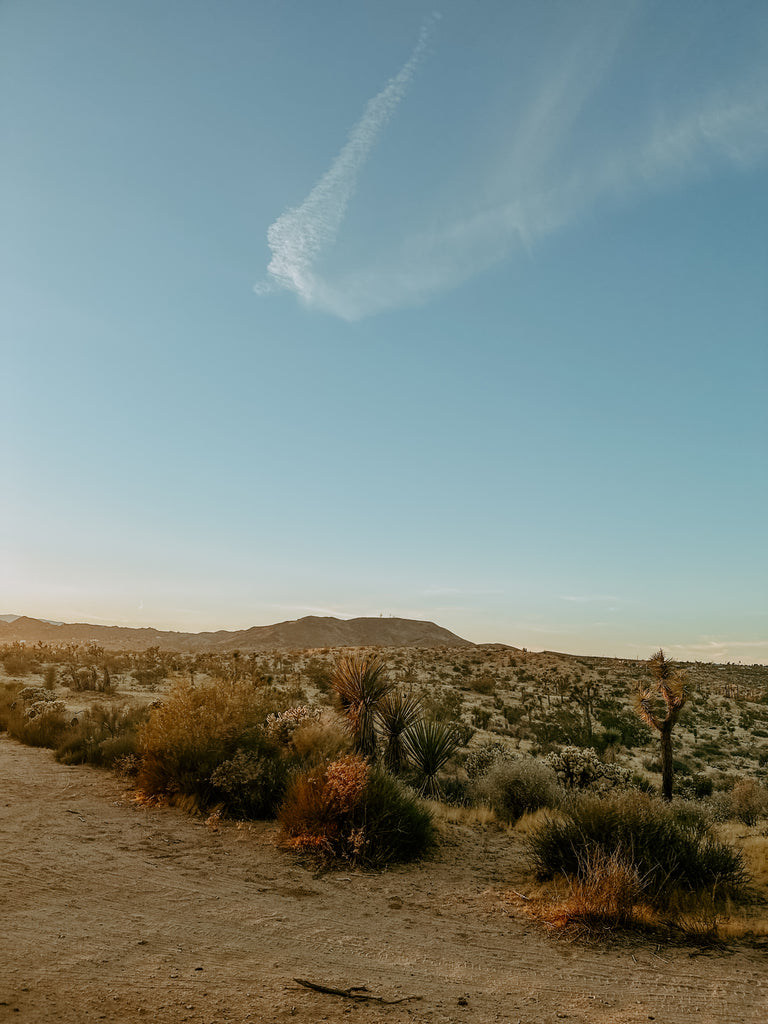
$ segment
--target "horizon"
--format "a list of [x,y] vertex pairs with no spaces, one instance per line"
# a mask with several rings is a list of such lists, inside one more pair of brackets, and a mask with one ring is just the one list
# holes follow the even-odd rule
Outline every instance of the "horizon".
[[435,622],[472,641],[607,657],[645,658],[660,647],[681,660],[768,663],[768,345],[768,7],[741,0],[724,5],[693,0],[553,0],[545,4],[340,0],[329,9],[308,3],[200,5],[146,0],[40,0],[0,6],[0,76],[9,102],[0,112],[3,241],[0,310],[4,502],[0,500],[0,605],[39,618],[196,632],[316,614],[343,618],[387,615]]
[[[621,655],[592,651],[579,652],[546,648],[534,648],[497,640],[476,640],[457,633],[440,622],[423,619],[419,620],[406,618],[392,614],[334,616],[313,614],[267,623],[253,623],[243,626],[221,626],[192,630],[164,628],[144,624],[140,625],[93,620],[71,621],[54,620],[10,613],[1,613],[0,620],[11,624],[21,618],[27,618],[55,626],[78,626],[89,625],[106,628],[149,629],[159,632],[193,636],[218,632],[237,633],[256,628],[263,628],[301,622],[309,618],[328,618],[338,621],[349,621],[359,619],[393,619],[412,622],[422,622],[444,629],[478,647],[498,645],[535,654],[540,653],[560,654],[566,656],[637,661],[647,661],[654,651],[645,656]],[[670,659],[683,663],[724,664],[750,666],[768,664],[768,660],[747,661],[743,659],[709,659],[687,654],[685,650],[680,650]]]

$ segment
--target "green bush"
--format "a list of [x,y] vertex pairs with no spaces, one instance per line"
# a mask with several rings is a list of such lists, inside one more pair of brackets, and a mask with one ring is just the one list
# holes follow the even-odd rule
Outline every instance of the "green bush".
[[550,768],[531,757],[512,760],[497,760],[486,775],[479,778],[475,786],[478,797],[488,802],[500,820],[510,823],[516,822],[523,814],[545,807],[555,808],[560,804],[562,796],[555,772]]
[[607,710],[603,710],[598,713],[599,720],[605,731],[614,734],[618,733],[618,742],[623,746],[628,749],[647,745],[653,738],[650,728],[634,714],[613,708]]
[[715,893],[721,897],[742,895],[748,880],[741,855],[714,836],[710,819],[701,808],[682,801],[665,804],[644,794],[628,791],[603,796],[575,794],[558,817],[549,819],[528,837],[529,853],[538,875],[544,879],[562,875],[576,877],[584,851],[599,850],[608,855],[616,853],[634,865],[643,884],[644,895],[652,904],[661,905],[673,894]]
[[287,757],[282,756],[280,750],[265,737],[259,748],[239,748],[232,758],[219,764],[211,774],[210,783],[221,795],[221,800],[227,813],[235,817],[256,818],[273,818],[285,793],[292,765]]
[[410,862],[426,855],[436,842],[436,832],[430,812],[415,795],[386,773],[374,769],[371,773],[362,799],[356,810],[354,817],[363,831],[364,845],[359,861],[370,866],[380,867],[393,862]]

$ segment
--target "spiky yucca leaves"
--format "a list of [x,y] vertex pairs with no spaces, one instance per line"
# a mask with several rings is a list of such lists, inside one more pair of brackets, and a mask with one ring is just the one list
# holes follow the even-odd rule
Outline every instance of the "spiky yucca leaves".
[[387,769],[395,774],[401,771],[405,765],[407,757],[404,735],[408,728],[415,723],[421,713],[421,705],[417,697],[400,689],[396,689],[387,694],[378,707],[377,718],[386,746],[384,754],[384,764]]
[[458,739],[454,728],[447,723],[438,721],[419,719],[405,733],[403,738],[405,747],[418,776],[420,792],[437,800],[442,792],[436,775],[457,749]]
[[394,687],[386,673],[386,665],[379,657],[367,655],[350,655],[340,659],[335,666],[332,683],[338,702],[349,723],[356,752],[365,757],[374,758],[376,753],[375,715],[381,703]]
[[663,650],[659,648],[648,660],[647,665],[653,680],[649,685],[638,689],[635,698],[635,707],[641,718],[660,733],[662,777],[662,794],[664,799],[668,801],[672,799],[673,779],[673,762],[671,736],[673,729],[688,698],[688,692],[684,675],[664,654]]

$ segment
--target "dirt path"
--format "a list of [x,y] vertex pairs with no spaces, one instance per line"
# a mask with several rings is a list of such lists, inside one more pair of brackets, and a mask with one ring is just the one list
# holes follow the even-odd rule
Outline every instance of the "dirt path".
[[[768,956],[756,950],[701,956],[690,950],[638,946],[602,951],[551,940],[511,909],[503,897],[510,886],[521,885],[519,852],[504,832],[452,827],[435,861],[371,876],[353,871],[319,875],[276,848],[274,826],[226,827],[217,833],[179,811],[136,808],[117,779],[93,768],[59,766],[46,751],[26,748],[0,735],[0,1021],[70,1024],[93,1021],[209,1024],[338,1021],[397,1024],[578,1021],[584,1024],[637,1024],[654,1019],[662,1024],[764,1024],[768,1017]],[[356,1002],[298,987],[296,977],[338,988],[362,985],[384,998],[421,997],[394,1005]]]

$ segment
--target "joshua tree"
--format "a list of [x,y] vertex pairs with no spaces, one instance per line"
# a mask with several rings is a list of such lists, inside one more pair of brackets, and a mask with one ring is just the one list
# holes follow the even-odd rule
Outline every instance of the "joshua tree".
[[660,732],[662,779],[662,793],[664,800],[668,801],[672,799],[673,777],[673,763],[671,733],[688,698],[688,693],[684,676],[660,649],[648,659],[647,665],[653,681],[647,686],[639,688],[635,700],[636,709],[641,718],[648,724]]
[[376,656],[360,655],[351,655],[341,658],[336,664],[332,679],[332,683],[339,705],[349,721],[356,752],[365,757],[374,757],[376,752],[375,714],[380,704],[395,686],[387,677],[385,663]]
[[403,733],[420,717],[421,706],[417,697],[400,689],[396,689],[387,694],[378,707],[377,717],[386,745],[384,756],[384,764],[389,771],[396,773],[402,769],[406,761],[406,752]]

